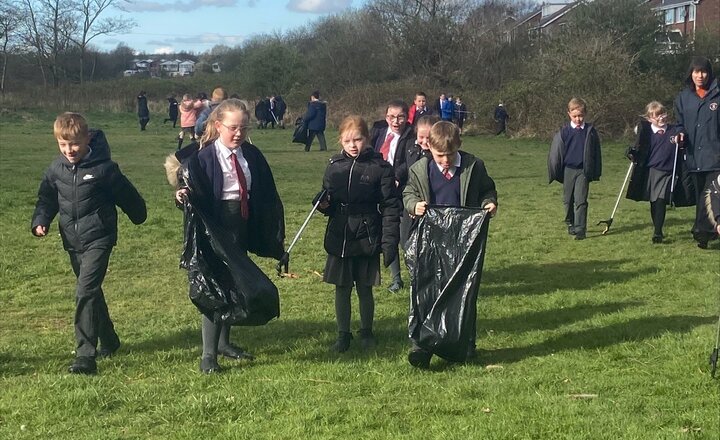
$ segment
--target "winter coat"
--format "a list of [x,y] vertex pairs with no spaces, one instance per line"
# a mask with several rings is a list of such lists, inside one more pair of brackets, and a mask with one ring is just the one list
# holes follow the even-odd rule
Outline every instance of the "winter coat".
[[90,131],[90,155],[77,164],[72,164],[62,155],[55,159],[46,171],[38,192],[38,199],[31,223],[31,230],[34,234],[36,227],[40,225],[49,228],[55,216],[59,213],[59,226],[64,248],[69,251],[82,252],[92,248],[110,248],[117,243],[117,204],[134,224],[141,224],[146,220],[147,214],[145,202],[136,189],[122,173],[117,164],[110,159],[110,150],[103,131]]
[[[646,164],[649,158],[651,137],[653,133],[650,122],[643,120],[637,125],[637,139],[629,152],[635,163],[627,189],[626,198],[637,201],[650,201],[650,196],[648,188],[649,169]],[[675,206],[695,206],[695,198],[694,183],[687,170],[682,155],[678,154],[676,165],[676,175],[678,179],[673,192],[672,201]],[[679,131],[679,127],[669,125],[666,129],[667,135],[676,135]]]
[[276,108],[275,113],[277,117],[279,120],[283,119],[285,114],[287,110],[287,105],[284,100],[281,96],[276,96],[275,98],[275,102]]
[[179,104],[177,100],[174,98],[168,98],[168,116],[170,120],[177,120],[178,116],[178,108]]
[[[405,164],[406,159],[405,156],[407,150],[415,145],[415,132],[413,127],[408,124],[398,140],[397,146],[392,165],[394,170],[395,179],[398,183],[400,193],[407,182],[407,168]],[[387,135],[388,127],[388,123],[384,120],[378,120],[373,124],[370,135],[370,143],[373,147],[375,151],[379,153]]]
[[180,114],[181,128],[193,127],[194,128],[197,118],[198,113],[204,105],[201,101],[187,101],[183,100],[179,106]]
[[209,101],[208,106],[203,109],[202,110],[197,117],[194,129],[196,137],[201,137],[204,133],[206,122],[209,116],[216,107],[220,105],[221,101]]
[[308,130],[320,132],[325,130],[326,126],[327,106],[327,102],[316,100],[318,101],[310,101],[308,104],[307,110],[303,118],[305,126]]
[[[601,149],[599,136],[596,129],[590,123],[585,123],[587,132],[584,146],[583,163],[583,172],[588,182],[600,180],[602,172]],[[556,181],[563,184],[564,176],[564,158],[567,148],[562,137],[562,128],[554,136],[550,149],[547,162],[548,170],[549,183]]]
[[[497,204],[497,194],[494,181],[488,174],[483,161],[471,154],[463,151],[459,151],[461,159],[460,164],[460,207],[483,207],[489,203]],[[433,160],[422,156],[409,170],[408,184],[403,191],[404,209],[413,216],[415,212],[415,207],[418,202],[424,201],[430,203],[431,195],[428,166],[435,166]]]
[[703,172],[720,170],[720,88],[717,77],[712,82],[704,98],[700,99],[693,87],[688,87],[681,91],[674,102],[675,114],[678,124],[686,134],[685,143],[687,158],[687,165],[690,172]]
[[329,217],[324,240],[324,246],[328,254],[343,257],[378,255],[382,251],[387,261],[390,254],[394,256],[399,242],[399,225],[401,210],[401,200],[395,182],[391,166],[377,153],[367,146],[355,159],[343,152],[332,157],[323,178],[323,187],[327,192],[329,207],[320,210]]
[[503,106],[498,106],[495,108],[494,115],[494,120],[497,122],[504,121],[510,118],[507,112],[504,108]]
[[144,95],[138,95],[137,99],[138,103],[138,117],[141,118],[149,118],[150,115],[147,102],[147,97]]
[[452,120],[454,111],[454,105],[453,101],[447,100],[446,100],[441,103],[440,115],[443,120]]
[[[248,236],[247,250],[259,256],[280,259],[284,252],[285,226],[284,221],[284,209],[276,188],[271,170],[265,158],[257,147],[245,141],[241,146],[244,157],[248,163],[252,178],[249,203]],[[202,210],[208,218],[220,219],[222,205],[223,177],[221,168],[214,151],[213,144],[209,143],[198,151],[198,144],[194,143],[176,153],[176,157],[183,165],[182,173],[188,173],[189,180],[195,184],[190,189],[194,194],[196,208]]]

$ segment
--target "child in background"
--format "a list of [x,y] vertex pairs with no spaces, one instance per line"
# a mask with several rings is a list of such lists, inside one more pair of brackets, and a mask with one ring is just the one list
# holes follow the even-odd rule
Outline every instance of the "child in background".
[[372,349],[376,344],[373,331],[374,309],[373,285],[380,285],[380,270],[379,255],[382,250],[386,267],[398,257],[397,252],[401,203],[392,166],[370,147],[367,123],[358,116],[348,116],[341,123],[339,129],[342,152],[331,157],[323,179],[323,188],[326,194],[319,205],[319,210],[329,217],[325,235],[324,246],[328,254],[323,279],[327,283],[335,285],[335,306],[338,331],[338,337],[331,350],[342,353],[348,350],[352,336],[350,332],[351,310],[351,292],[354,284],[358,295],[361,325],[359,333],[362,349]]
[[568,103],[568,115],[570,122],[562,127],[555,135],[551,145],[548,160],[549,183],[555,180],[563,184],[563,199],[565,210],[565,222],[567,226],[568,233],[575,236],[575,240],[582,240],[586,238],[589,183],[600,178],[602,169],[601,156],[601,147],[598,133],[590,123],[585,122],[587,105],[583,99],[573,98]]
[[202,100],[193,100],[190,94],[185,94],[179,106],[181,126],[181,130],[178,136],[177,141],[178,141],[177,150],[181,150],[184,139],[186,133],[190,135],[192,141],[196,141],[195,134],[195,126],[198,113],[200,112],[204,105]]
[[178,115],[178,109],[179,103],[172,94],[167,98],[168,102],[168,118],[164,119],[163,123],[167,123],[170,120],[173,124],[173,128],[175,128],[177,123]]
[[[74,323],[76,342],[76,358],[69,368],[69,372],[75,374],[93,374],[97,372],[96,357],[111,356],[120,346],[120,341],[110,318],[102,287],[112,249],[117,241],[117,212],[115,206],[119,206],[135,224],[143,224],[147,215],[145,202],[136,189],[122,173],[116,163],[110,160],[110,150],[102,130],[90,131],[83,115],[67,112],[58,116],[54,124],[54,132],[61,154],[48,168],[40,185],[36,207],[32,217],[31,230],[34,236],[45,237],[54,218],[59,212],[59,227],[64,249],[68,252],[72,268],[77,278],[76,289],[76,307]],[[102,347],[97,351],[98,339]]]
[[628,188],[627,197],[637,201],[649,201],[651,218],[654,228],[652,243],[656,244],[664,242],[663,228],[666,212],[666,205],[671,201],[671,182],[674,177],[673,172],[679,173],[680,169],[675,161],[678,157],[676,152],[678,136],[681,131],[677,126],[667,123],[668,116],[665,108],[660,102],[652,101],[645,108],[644,120],[637,127],[637,139],[635,145],[630,149],[628,156],[635,164]]
[[[488,210],[491,216],[495,215],[497,208],[497,194],[494,181],[488,174],[483,161],[470,154],[460,150],[461,142],[459,128],[450,121],[439,121],[431,127],[428,140],[429,147],[433,160],[423,157],[410,168],[408,182],[403,192],[404,209],[413,216],[423,216],[428,205],[439,205],[465,207],[479,207]],[[411,365],[421,368],[428,368],[433,353],[419,347],[413,337],[417,335],[409,334],[414,347],[407,357]],[[467,358],[473,358],[476,352],[475,333],[475,321],[472,325],[472,339],[469,343]]]

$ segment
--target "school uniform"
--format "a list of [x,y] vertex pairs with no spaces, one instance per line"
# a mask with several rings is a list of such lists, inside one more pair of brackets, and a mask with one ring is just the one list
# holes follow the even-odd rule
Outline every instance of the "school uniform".
[[563,184],[563,201],[565,209],[565,221],[568,226],[568,232],[575,235],[578,240],[585,238],[587,226],[587,215],[589,183],[600,178],[602,170],[600,141],[596,130],[590,123],[584,123],[579,126],[571,122],[562,127],[555,135],[551,145],[548,157],[548,167],[549,183],[555,180]]

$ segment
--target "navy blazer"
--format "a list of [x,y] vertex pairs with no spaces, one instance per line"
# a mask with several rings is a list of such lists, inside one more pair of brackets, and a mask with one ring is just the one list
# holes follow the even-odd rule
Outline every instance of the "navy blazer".
[[[392,164],[395,172],[396,179],[399,183],[400,189],[404,188],[407,181],[407,167],[405,166],[406,158],[405,154],[407,149],[415,144],[415,132],[413,126],[408,124],[399,138],[395,152],[394,159]],[[382,146],[386,137],[388,127],[388,123],[384,120],[379,120],[374,123],[371,132],[371,144],[376,152],[380,152]]]

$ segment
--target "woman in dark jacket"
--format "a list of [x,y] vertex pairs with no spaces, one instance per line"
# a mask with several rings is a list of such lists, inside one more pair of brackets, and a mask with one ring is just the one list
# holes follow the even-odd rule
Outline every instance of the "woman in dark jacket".
[[358,293],[361,324],[360,335],[362,348],[369,349],[376,344],[372,329],[374,313],[373,285],[379,285],[380,279],[379,253],[383,253],[386,266],[396,258],[399,235],[399,220],[402,207],[392,167],[368,145],[369,135],[367,125],[360,116],[349,116],[340,124],[339,131],[343,151],[331,158],[323,179],[324,198],[318,209],[329,217],[325,235],[324,246],[328,254],[323,280],[328,283],[335,284],[335,305],[339,336],[331,350],[342,352],[348,351],[352,336],[350,332],[351,304],[350,295],[354,284]]
[[720,173],[720,114],[720,89],[717,78],[714,77],[711,63],[707,58],[695,57],[692,61],[685,80],[687,87],[680,92],[675,101],[675,113],[678,124],[684,133],[683,139],[686,152],[686,162],[690,173],[694,176],[696,193],[696,217],[693,229],[693,235],[700,248],[707,249],[708,241],[716,239],[717,235],[708,219],[707,209],[703,201],[703,194]]

